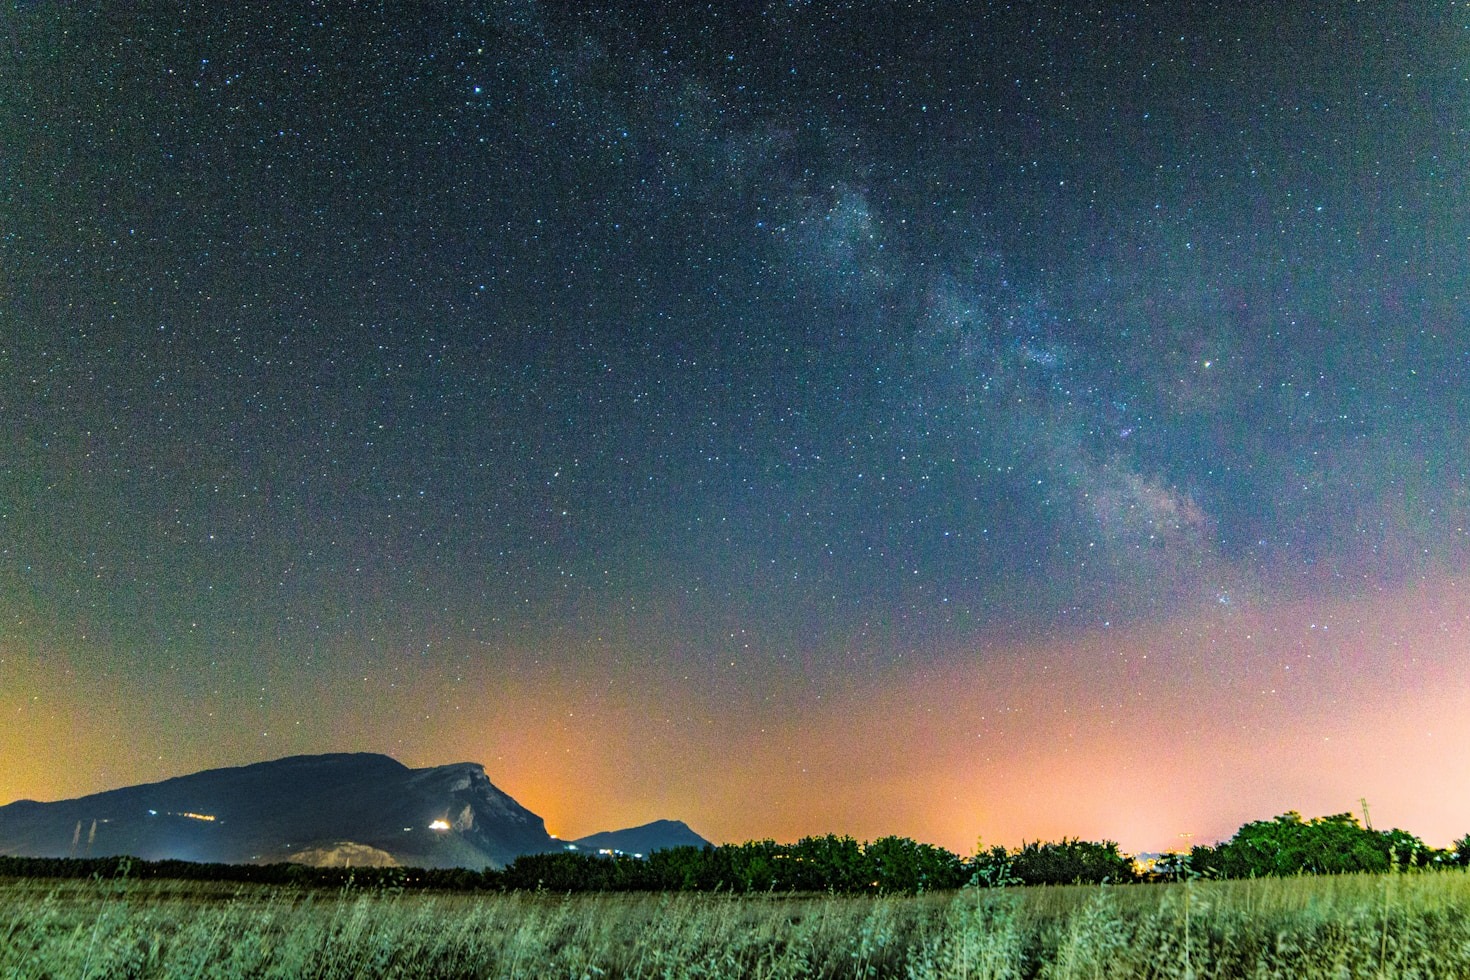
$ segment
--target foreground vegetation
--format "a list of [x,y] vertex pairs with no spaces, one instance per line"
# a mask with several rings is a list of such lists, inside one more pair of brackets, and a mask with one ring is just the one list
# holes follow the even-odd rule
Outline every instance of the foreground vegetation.
[[900,837],[865,843],[830,835],[781,845],[770,841],[656,852],[646,858],[566,852],[525,856],[499,870],[207,865],[112,858],[77,860],[0,857],[0,978],[568,977],[691,977],[1114,978],[1470,978],[1470,835],[1448,849],[1432,849],[1404,831],[1373,831],[1346,814],[1307,820],[1290,813],[1245,825],[1228,841],[1164,858],[1145,871],[1113,844],[1072,840],[984,850],[969,859]]
[[564,851],[523,855],[505,869],[315,868],[297,864],[246,865],[202,864],[173,860],[149,862],[123,857],[80,859],[0,857],[0,877],[171,879],[323,887],[409,888],[454,891],[546,890],[560,893],[616,891],[777,893],[804,892],[886,895],[1014,885],[1110,884],[1195,878],[1241,878],[1462,868],[1470,866],[1470,834],[1448,849],[1435,849],[1403,830],[1377,831],[1361,826],[1350,813],[1306,820],[1293,811],[1270,820],[1247,823],[1228,841],[1153,861],[1144,869],[1114,843],[1072,840],[983,849],[967,860],[939,847],[893,836],[862,844],[850,837],[827,835],[781,844],[768,840],[701,848],[679,846],[645,856]]
[[914,896],[821,895],[465,893],[355,887],[330,890],[268,885],[125,879],[13,879],[0,881],[0,976],[20,978],[187,977],[240,978],[433,977],[752,977],[1057,978],[1080,977],[1425,978],[1470,976],[1470,875],[1454,871],[1124,885],[968,889]]

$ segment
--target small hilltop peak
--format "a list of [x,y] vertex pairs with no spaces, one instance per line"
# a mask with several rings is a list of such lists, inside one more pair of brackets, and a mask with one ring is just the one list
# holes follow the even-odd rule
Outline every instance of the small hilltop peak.
[[699,835],[682,821],[664,819],[627,829],[597,833],[571,842],[578,850],[595,852],[612,851],[628,854],[646,854],[682,846],[705,847],[712,846],[711,842]]

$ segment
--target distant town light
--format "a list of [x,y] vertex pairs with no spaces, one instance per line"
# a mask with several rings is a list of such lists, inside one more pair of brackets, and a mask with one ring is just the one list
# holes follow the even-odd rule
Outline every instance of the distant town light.
[[449,823],[442,819],[436,819],[429,825],[429,829],[437,831],[448,831],[450,827]]
[[[186,811],[167,811],[166,815],[183,817],[195,820],[209,822],[213,822],[217,821],[217,817],[213,815]],[[146,810],[149,816],[154,816],[160,815],[158,810],[150,808]],[[104,823],[110,822],[110,818],[100,820]]]

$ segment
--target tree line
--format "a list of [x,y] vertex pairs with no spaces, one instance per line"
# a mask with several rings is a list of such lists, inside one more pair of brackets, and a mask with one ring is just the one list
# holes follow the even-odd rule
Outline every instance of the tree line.
[[1120,883],[1200,877],[1236,878],[1470,867],[1470,834],[1447,849],[1435,849],[1403,830],[1377,831],[1362,826],[1351,813],[1305,820],[1293,811],[1270,820],[1247,823],[1228,841],[1162,857],[1145,870],[1113,841],[1092,842],[1075,839],[982,849],[968,860],[940,847],[894,836],[862,844],[848,836],[825,835],[782,845],[770,840],[706,847],[677,847],[639,856],[566,851],[523,855],[503,869],[319,868],[287,863],[263,865],[202,864],[177,860],[145,861],[124,857],[80,859],[0,857],[0,877],[28,877],[172,879],[240,882],[332,888],[583,892],[588,891],[827,892],[847,894],[911,894],[968,887]]
[[1402,830],[1376,831],[1361,825],[1353,814],[1345,813],[1305,820],[1294,810],[1270,820],[1249,822],[1240,828],[1230,840],[1214,846],[1194,846],[1187,856],[1175,856],[1171,872],[1226,878],[1240,878],[1313,874],[1330,874],[1470,866],[1470,834],[1446,849],[1431,848],[1418,838]]

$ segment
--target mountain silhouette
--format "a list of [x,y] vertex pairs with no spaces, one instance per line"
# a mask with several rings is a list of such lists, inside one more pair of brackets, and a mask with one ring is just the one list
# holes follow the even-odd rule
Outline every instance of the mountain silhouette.
[[713,845],[681,821],[659,820],[638,827],[597,833],[571,842],[580,850],[595,852],[610,850],[628,854],[648,854],[654,851],[683,846],[708,847]]
[[147,860],[178,859],[201,862],[258,863],[293,860],[316,864],[393,864],[422,867],[502,867],[522,854],[559,850],[563,846],[548,835],[543,820],[493,785],[479,764],[463,763],[414,770],[385,755],[361,753],[295,756],[236,768],[218,769],[60,802],[19,801],[0,808],[0,854],[49,857],[130,855]]

